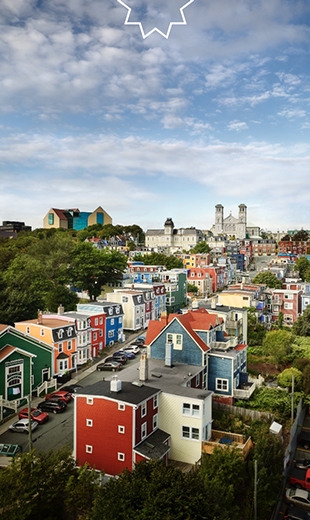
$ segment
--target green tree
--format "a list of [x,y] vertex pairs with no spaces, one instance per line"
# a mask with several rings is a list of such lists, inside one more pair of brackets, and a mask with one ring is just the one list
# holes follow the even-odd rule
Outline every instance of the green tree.
[[295,262],[295,267],[303,281],[305,280],[305,276],[307,271],[309,270],[310,264],[309,260],[306,257],[302,256]]
[[265,284],[267,287],[272,288],[282,288],[282,281],[277,278],[274,274],[269,271],[265,271],[267,272],[262,272],[257,274],[254,278],[252,283],[259,284]]
[[307,306],[302,315],[300,315],[293,325],[293,331],[296,335],[301,336],[310,336],[310,305],[308,306]]
[[127,263],[126,257],[116,251],[99,250],[95,248],[90,244],[84,242],[76,245],[71,257],[71,264],[69,270],[69,276],[72,284],[81,290],[87,291],[91,300],[95,301],[100,294],[103,286],[109,282],[114,283],[121,279]]
[[294,375],[294,384],[295,390],[300,390],[302,389],[302,385],[303,375],[301,371],[296,368],[292,367],[291,367],[282,371],[278,376],[278,385],[284,388],[288,387],[291,388],[292,386],[292,379]]
[[302,229],[296,233],[295,234],[293,238],[294,241],[307,241],[309,237],[309,236],[308,232]]
[[190,253],[197,254],[195,253],[199,254],[210,253],[211,249],[209,245],[208,245],[206,241],[202,241],[198,243],[190,250]]
[[188,293],[192,293],[197,294],[198,290],[198,287],[196,285],[188,283],[187,286],[187,291]]
[[141,259],[141,256],[137,255],[134,258],[135,261],[142,261],[146,265],[161,265],[165,266],[169,270],[175,268],[184,268],[182,260],[173,255],[166,255],[162,253],[150,253],[152,254],[144,255]]
[[292,346],[293,340],[291,332],[284,330],[275,330],[267,332],[263,341],[263,350],[266,355],[272,356],[277,364],[280,365],[284,363],[286,358],[292,351]]

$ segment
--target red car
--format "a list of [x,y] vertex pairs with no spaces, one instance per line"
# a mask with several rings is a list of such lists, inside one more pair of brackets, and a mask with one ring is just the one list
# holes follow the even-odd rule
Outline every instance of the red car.
[[71,394],[68,392],[60,390],[59,390],[46,395],[45,399],[47,400],[50,399],[55,399],[64,401],[66,403],[70,402],[73,399]]
[[[47,413],[36,408],[31,408],[31,419],[35,421],[40,424],[41,424],[45,423],[48,419],[49,418],[48,413]],[[27,419],[28,417],[28,408],[26,407],[20,411],[18,415],[19,419]]]

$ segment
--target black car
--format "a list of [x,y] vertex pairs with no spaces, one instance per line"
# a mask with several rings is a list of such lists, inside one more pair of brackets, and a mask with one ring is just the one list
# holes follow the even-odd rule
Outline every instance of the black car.
[[66,410],[67,406],[67,405],[64,401],[58,400],[54,400],[53,398],[43,401],[37,405],[37,409],[38,407],[39,409],[47,412],[51,412],[55,414],[60,413]]
[[83,388],[82,385],[76,384],[72,384],[70,385],[64,386],[59,389],[65,391],[66,391],[72,394],[77,392],[79,389]]
[[295,507],[289,507],[284,515],[284,520],[310,520],[310,514],[306,511],[302,509]]
[[309,469],[310,467],[310,459],[302,459],[300,460],[296,460],[295,463],[295,467],[302,469]]

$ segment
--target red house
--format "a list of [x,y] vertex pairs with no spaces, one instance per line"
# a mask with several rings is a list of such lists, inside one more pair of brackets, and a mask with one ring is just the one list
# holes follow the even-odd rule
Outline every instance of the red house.
[[132,470],[137,462],[154,458],[168,460],[170,435],[158,428],[158,398],[160,390],[138,383],[123,382],[115,375],[111,381],[100,381],[83,389],[83,393],[76,394],[75,403],[74,444],[74,456],[80,466],[88,462],[91,467],[103,471],[108,475],[116,475],[122,472],[125,468]]

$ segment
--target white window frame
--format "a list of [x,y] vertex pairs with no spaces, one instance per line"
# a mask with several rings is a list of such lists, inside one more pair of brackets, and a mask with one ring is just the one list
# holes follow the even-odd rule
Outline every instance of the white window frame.
[[88,427],[92,427],[93,425],[93,420],[91,419],[86,419],[86,426]]
[[91,397],[87,397],[86,402],[86,404],[91,405],[93,405],[93,398]]
[[141,406],[141,417],[145,417],[147,414],[147,405],[146,401],[144,401]]
[[91,454],[93,451],[93,446],[91,445],[86,445],[86,453],[87,453]]
[[[219,391],[225,391],[227,392],[229,388],[229,381],[228,379],[220,378],[216,378],[216,390]],[[225,387],[226,385],[226,389]]]
[[158,407],[158,395],[156,394],[153,398],[153,409],[159,408]]
[[123,411],[125,411],[125,404],[123,403],[118,403],[118,410]]
[[118,461],[125,461],[125,454],[121,452],[118,452]]
[[141,428],[141,440],[144,440],[146,438],[147,434],[147,422],[143,422],[145,423],[142,423]]
[[158,413],[157,413],[153,415],[153,430],[155,430],[158,426]]
[[121,425],[118,425],[118,433],[123,434],[125,434],[125,426]]

